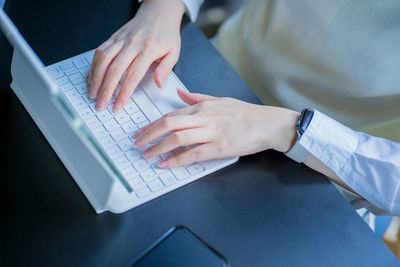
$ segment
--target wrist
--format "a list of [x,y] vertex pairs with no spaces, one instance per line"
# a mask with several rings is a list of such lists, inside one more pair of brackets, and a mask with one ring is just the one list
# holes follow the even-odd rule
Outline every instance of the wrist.
[[297,128],[296,124],[300,117],[300,113],[289,109],[282,108],[281,114],[277,123],[277,131],[272,139],[272,149],[281,152],[286,152],[290,150],[296,142],[298,137],[297,132]]
[[147,11],[151,12],[152,16],[151,17],[153,18],[165,14],[167,17],[181,21],[182,18],[184,13],[185,13],[186,7],[182,0],[144,0],[139,9],[140,12]]

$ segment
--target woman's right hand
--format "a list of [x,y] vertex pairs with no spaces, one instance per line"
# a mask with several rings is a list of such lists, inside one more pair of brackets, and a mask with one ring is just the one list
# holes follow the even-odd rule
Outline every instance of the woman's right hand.
[[185,6],[181,0],[144,0],[135,17],[116,32],[106,41],[97,48],[94,56],[92,65],[89,76],[90,90],[89,94],[91,98],[97,98],[97,109],[100,110],[106,108],[123,74],[126,73],[120,92],[113,107],[114,112],[121,110],[130,97],[140,81],[143,77],[152,63],[157,61],[158,65],[155,70],[154,76],[157,86],[161,87],[164,80],[167,78],[178,59],[180,51],[180,25],[183,14],[185,10]]

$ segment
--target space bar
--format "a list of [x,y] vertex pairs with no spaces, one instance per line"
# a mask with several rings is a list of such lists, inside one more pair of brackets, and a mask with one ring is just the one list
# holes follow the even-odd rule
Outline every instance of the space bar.
[[160,112],[154,105],[143,91],[143,89],[139,87],[134,91],[132,97],[134,101],[139,107],[147,118],[148,118],[150,122],[152,122],[156,120],[162,116]]

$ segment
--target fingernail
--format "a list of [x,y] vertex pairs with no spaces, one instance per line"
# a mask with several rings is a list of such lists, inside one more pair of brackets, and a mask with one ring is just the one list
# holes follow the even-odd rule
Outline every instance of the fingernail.
[[163,168],[167,168],[168,167],[168,163],[165,159],[163,162],[162,160],[159,164],[159,167]]
[[138,130],[137,130],[134,135],[136,139],[139,139],[142,135],[144,132],[142,128]]
[[106,102],[102,99],[100,99],[97,101],[96,108],[99,112],[100,111],[103,110],[106,106]]
[[123,106],[123,105],[122,101],[118,100],[118,102],[117,100],[113,107],[113,112],[115,113],[121,110]]
[[143,156],[148,159],[152,157],[152,155],[151,151],[147,150],[143,153]]
[[97,89],[93,87],[90,87],[89,96],[92,100],[96,98],[96,95]]

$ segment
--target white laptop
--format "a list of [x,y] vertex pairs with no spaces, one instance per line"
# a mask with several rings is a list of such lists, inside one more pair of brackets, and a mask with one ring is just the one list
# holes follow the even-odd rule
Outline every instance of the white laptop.
[[171,169],[158,168],[158,161],[190,148],[181,147],[151,160],[144,159],[141,152],[133,147],[133,132],[169,112],[186,105],[177,97],[177,88],[187,90],[177,77],[172,72],[161,90],[155,85],[151,68],[136,89],[129,102],[120,113],[113,114],[110,106],[104,111],[96,112],[95,103],[87,97],[88,89],[86,81],[94,52],[90,51],[47,67],[46,68],[24,39],[4,11],[0,7],[0,26],[3,32],[14,48],[11,70],[13,80],[11,87],[66,167],[97,213],[108,211],[120,213],[140,205],[198,179],[208,174],[235,162],[238,158],[207,161]]

